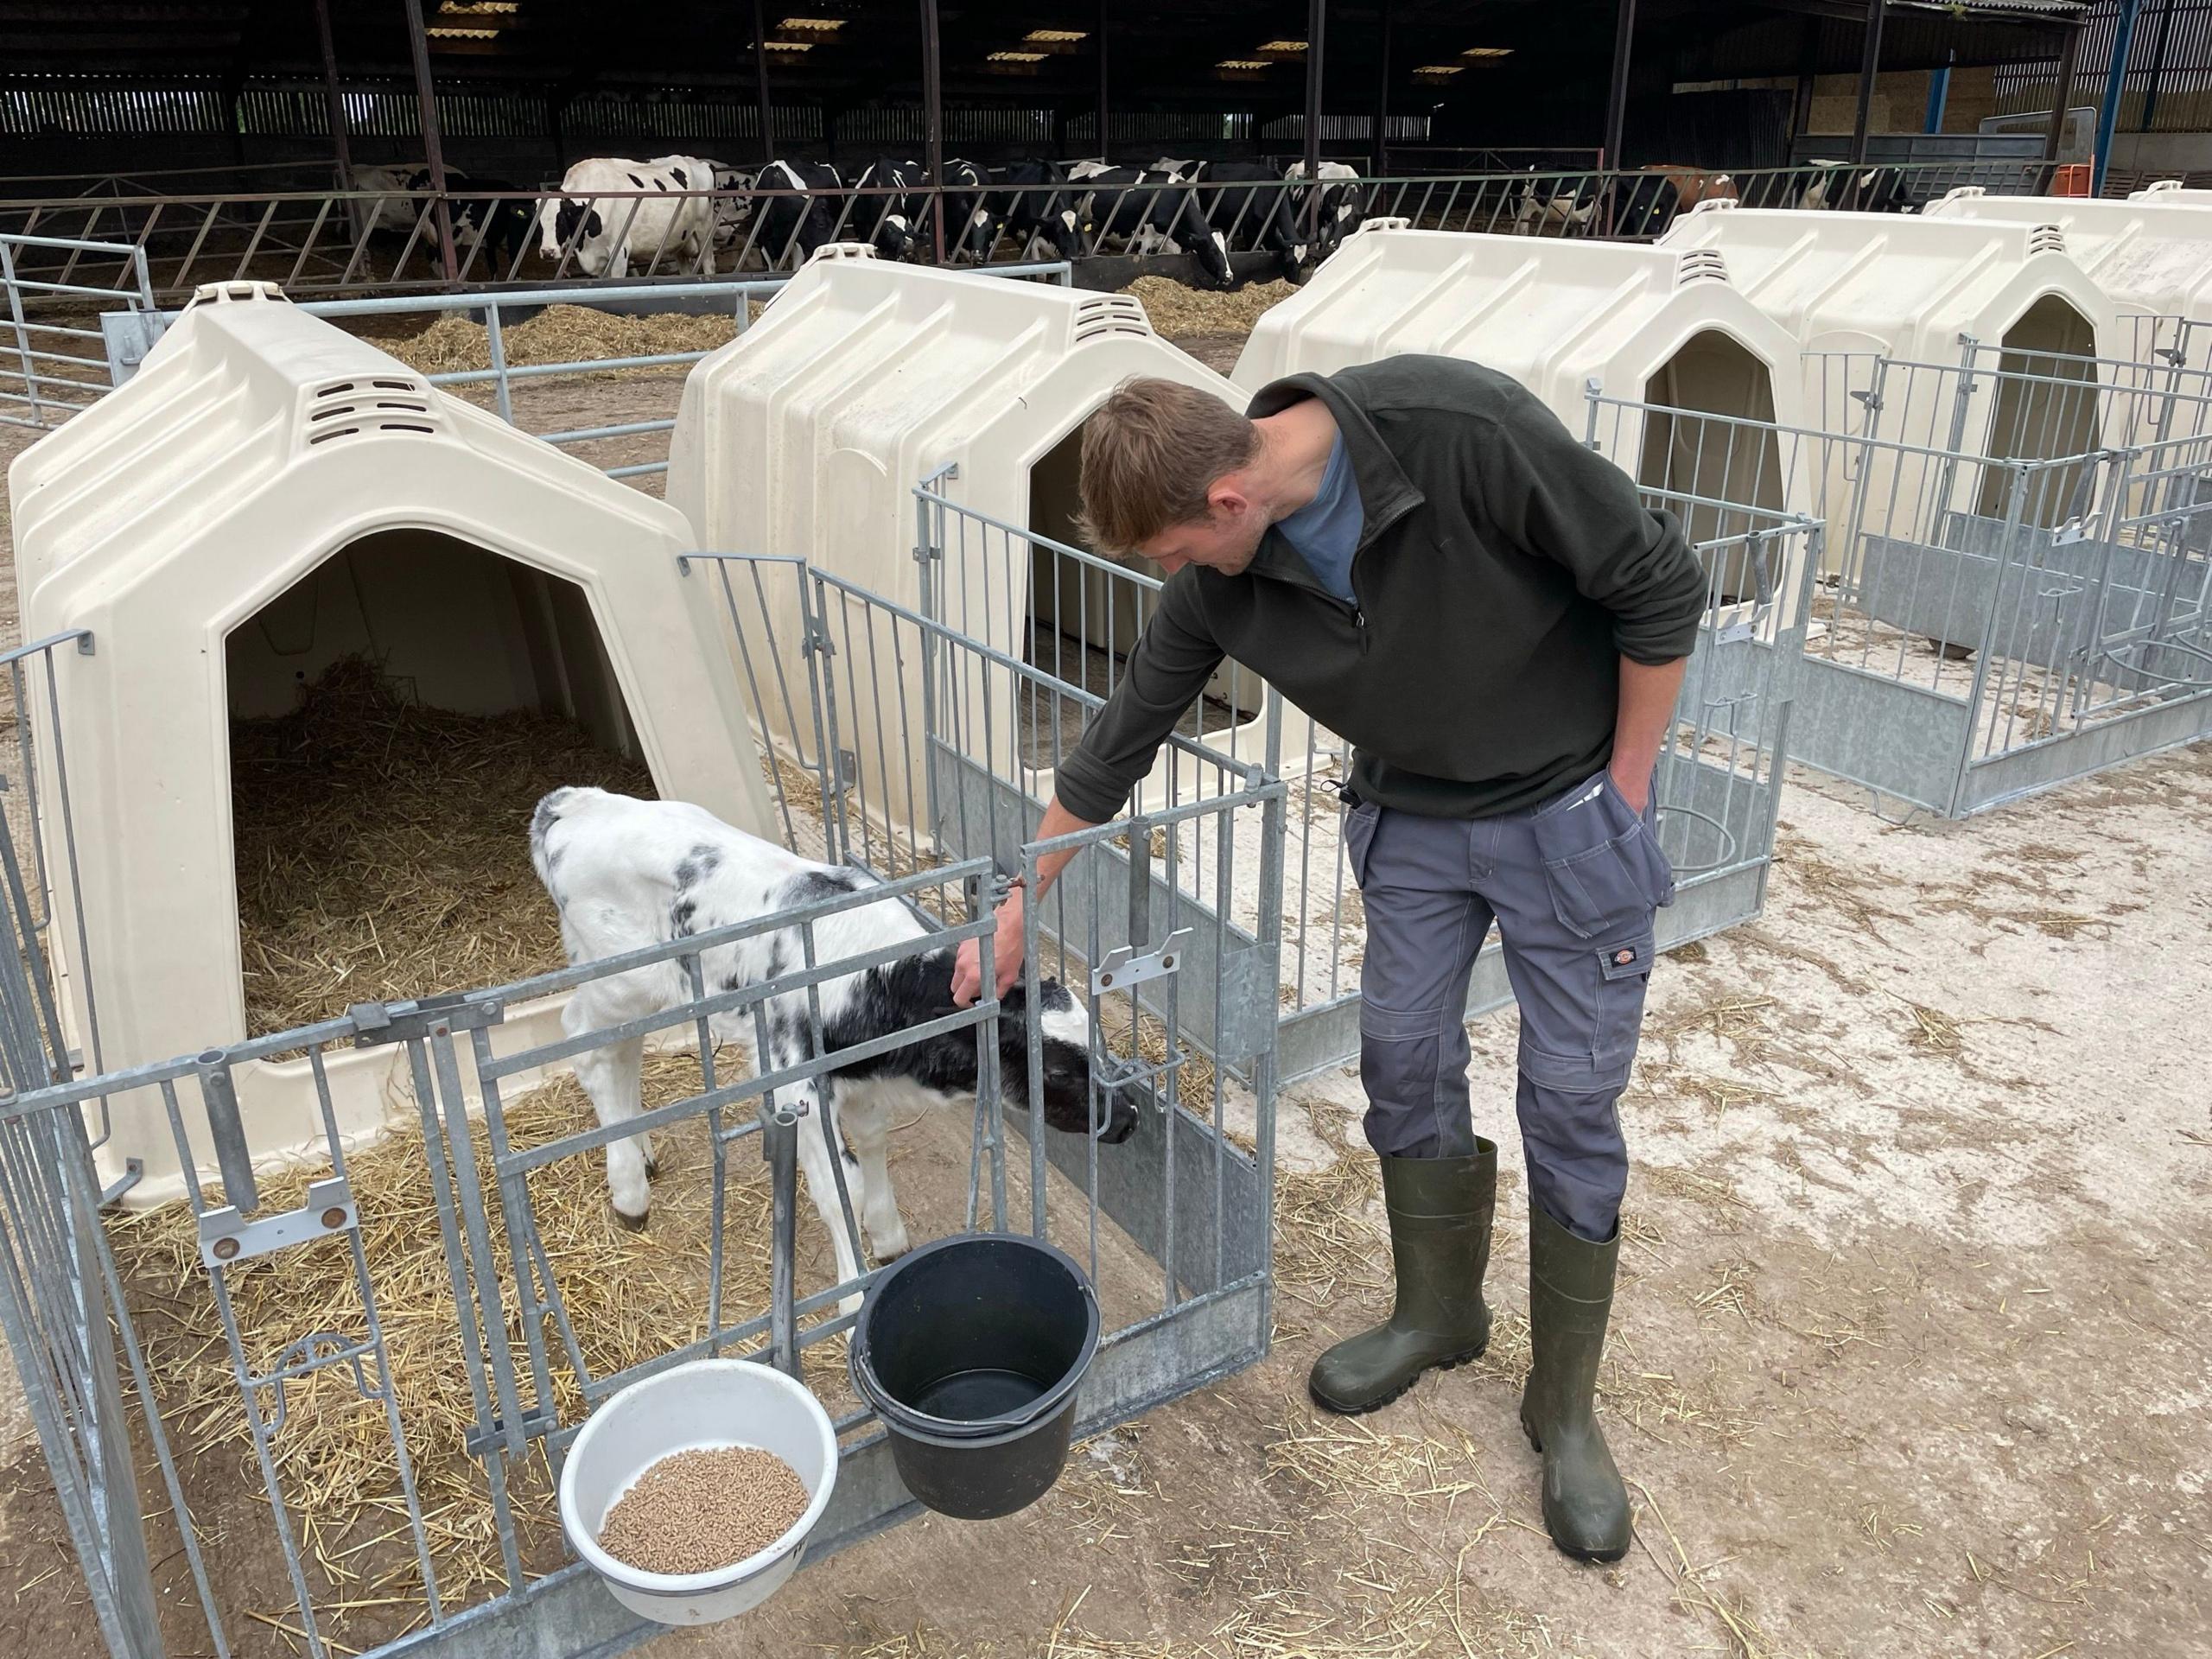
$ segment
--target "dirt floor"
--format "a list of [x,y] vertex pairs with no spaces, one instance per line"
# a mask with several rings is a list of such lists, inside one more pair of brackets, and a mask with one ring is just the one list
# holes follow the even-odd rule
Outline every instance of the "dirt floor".
[[[1573,1565],[1541,1535],[1533,1458],[1514,1418],[1526,1354],[1525,1204],[1511,1111],[1515,1023],[1510,1011],[1472,1027],[1478,1126],[1503,1144],[1508,1166],[1490,1287],[1500,1318],[1489,1356],[1363,1421],[1323,1418],[1305,1400],[1302,1374],[1320,1347],[1381,1313],[1385,1258],[1357,1137],[1357,1079],[1332,1072],[1284,1096],[1277,1343],[1267,1363],[1078,1450],[1059,1489],[1027,1514],[990,1524],[917,1522],[814,1568],[741,1622],[664,1637],[650,1653],[930,1659],[1443,1655],[2196,1656],[2212,1644],[2212,1092],[2202,1058],[2212,1014],[2212,746],[2200,743],[1963,823],[1885,821],[1859,791],[1794,772],[1764,918],[1664,959],[1655,974],[1643,1046],[1623,1113],[1636,1163],[1601,1414],[1637,1506],[1637,1546],[1614,1568]],[[100,1646],[18,1395],[0,1384],[0,1654],[94,1655]],[[673,411],[672,378],[532,390],[537,429]],[[13,629],[12,582],[0,582],[0,628]],[[175,1558],[160,1568],[165,1592],[186,1583]]]

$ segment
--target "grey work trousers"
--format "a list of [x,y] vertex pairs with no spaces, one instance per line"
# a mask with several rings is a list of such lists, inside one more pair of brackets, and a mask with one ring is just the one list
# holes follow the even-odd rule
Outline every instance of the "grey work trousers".
[[1654,948],[1654,911],[1674,899],[1673,876],[1648,814],[1639,816],[1604,772],[1532,809],[1477,820],[1433,818],[1361,803],[1343,825],[1351,866],[1362,893],[1368,931],[1362,976],[1361,1073],[1370,1103],[1364,1131],[1378,1154],[1412,1158],[1469,1155],[1474,1151],[1465,1008],[1471,969],[1495,918],[1500,927],[1506,970],[1522,1014],[1517,1106],[1532,1200],[1571,1232],[1600,1243],[1612,1236],[1627,1179],[1626,1151],[1616,1106],[1634,1061]]

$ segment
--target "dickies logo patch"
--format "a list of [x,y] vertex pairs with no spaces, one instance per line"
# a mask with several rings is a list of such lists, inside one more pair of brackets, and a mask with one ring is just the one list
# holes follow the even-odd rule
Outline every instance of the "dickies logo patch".
[[1631,948],[1622,948],[1614,954],[1613,961],[1617,966],[1626,967],[1633,964],[1636,960],[1636,952]]

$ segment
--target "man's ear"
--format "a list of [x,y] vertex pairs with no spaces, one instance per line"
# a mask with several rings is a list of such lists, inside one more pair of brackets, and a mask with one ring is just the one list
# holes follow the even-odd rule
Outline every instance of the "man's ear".
[[1241,474],[1229,474],[1213,482],[1209,487],[1207,499],[1209,509],[1212,513],[1234,519],[1250,510],[1252,504]]

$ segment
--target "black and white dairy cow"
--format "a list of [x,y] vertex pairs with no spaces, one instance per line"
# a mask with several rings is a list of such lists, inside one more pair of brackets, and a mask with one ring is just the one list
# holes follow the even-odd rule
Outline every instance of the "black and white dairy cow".
[[843,239],[868,242],[882,259],[904,260],[915,255],[928,202],[926,168],[920,162],[880,157],[869,163],[855,180],[855,194],[845,219]]
[[992,168],[990,201],[994,213],[993,242],[1001,232],[1009,234],[1017,241],[1020,257],[1028,260],[1079,258],[1087,251],[1082,229],[1066,186],[1068,173],[1061,164],[1049,160],[1027,159]]
[[481,249],[481,255],[471,275],[486,279],[504,276],[513,270],[528,245],[532,227],[535,203],[521,195],[524,188],[507,179],[480,175],[467,180],[470,194],[452,198],[452,219],[456,243]]
[[1815,160],[1808,164],[1817,170],[1796,205],[1805,210],[1839,208],[1861,212],[1908,213],[1916,211],[1903,170],[1896,166],[1866,167],[1853,172],[1847,162]]
[[707,162],[712,174],[715,198],[713,206],[715,246],[719,252],[741,245],[754,207],[751,194],[758,179],[758,169],[737,168],[712,158],[700,158]]
[[1232,282],[1225,237],[1210,223],[1204,203],[1185,181],[1146,169],[1102,167],[1086,161],[1069,168],[1071,206],[1102,251],[1109,237],[1124,238],[1127,251],[1140,255],[1181,251],[1186,244],[1202,272],[1214,286],[1227,288]]
[[994,250],[1002,216],[992,200],[991,177],[988,170],[974,162],[952,157],[943,163],[942,175],[945,253],[949,260],[988,263]]
[[[861,871],[811,861],[724,823],[694,804],[638,799],[589,787],[554,790],[537,804],[529,833],[533,865],[558,911],[564,950],[572,964],[591,962],[842,898],[880,885]],[[977,1032],[965,1028],[918,1040],[779,1091],[779,1100],[805,1103],[798,1147],[809,1191],[834,1243],[841,1283],[861,1273],[842,1221],[830,1143],[835,1142],[855,1215],[878,1261],[890,1261],[909,1248],[887,1163],[887,1134],[894,1120],[974,1092],[977,1084]],[[901,900],[887,899],[836,912],[812,923],[813,962],[831,964],[911,943],[912,953],[820,982],[821,1053],[834,1053],[952,1014],[953,947],[926,945],[929,932]],[[1001,1001],[996,1038],[1005,1100],[1027,1110],[1029,1043],[1042,1049],[1045,1122],[1064,1133],[1090,1133],[1090,1019],[1083,1001],[1055,981],[1043,980],[1033,1009],[1018,988]],[[692,997],[686,970],[674,959],[585,982],[573,993],[562,1018],[572,1038],[649,1018]],[[757,987],[805,966],[802,928],[794,923],[699,952],[700,968],[709,995]],[[602,1126],[625,1122],[641,1109],[640,1037],[585,1051],[575,1067]],[[607,1144],[609,1193],[617,1216],[634,1226],[648,1218],[653,1166],[647,1134]],[[773,996],[766,1003],[767,1053],[753,1055],[757,1072],[798,1066],[810,1057],[809,998],[804,988]],[[709,1028],[718,1041],[751,1046],[755,1032],[749,1006],[714,1017]],[[1135,1128],[1135,1109],[1117,1099],[1096,1139],[1118,1144]]]
[[1316,257],[1325,257],[1365,220],[1368,190],[1357,169],[1347,162],[1320,161],[1317,168],[1319,197],[1308,219],[1308,192],[1302,186],[1306,175],[1303,161],[1292,162],[1285,170],[1285,177],[1299,187],[1293,191],[1298,233],[1316,242]]
[[540,251],[549,260],[572,258],[576,268],[591,276],[628,276],[633,258],[649,270],[689,269],[695,262],[704,275],[715,274],[714,165],[702,158],[671,155],[641,162],[620,158],[594,158],[575,162],[563,177],[560,198],[547,200],[539,207]]
[[1599,207],[1600,182],[1592,174],[1541,175],[1532,166],[1528,175],[1514,188],[1511,234],[1558,237],[1588,235]]
[[1212,227],[1230,250],[1266,251],[1277,257],[1284,277],[1302,283],[1310,275],[1316,251],[1298,217],[1302,194],[1284,186],[1285,175],[1267,163],[1210,160],[1196,164],[1194,182]]
[[[415,228],[426,204],[417,199],[431,191],[434,179],[427,166],[420,164],[356,166],[351,169],[352,190],[377,193],[377,200],[359,204],[362,231],[404,235]],[[446,168],[448,190],[468,177],[458,168]]]
[[753,245],[771,270],[808,259],[820,248],[838,238],[842,181],[836,168],[827,162],[776,160],[763,165],[753,182],[759,194],[755,208],[760,222]]

